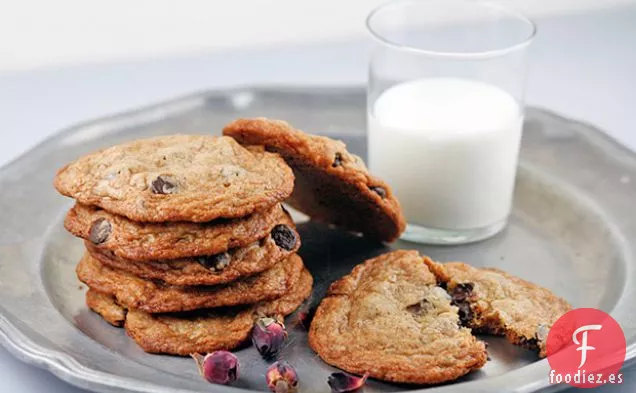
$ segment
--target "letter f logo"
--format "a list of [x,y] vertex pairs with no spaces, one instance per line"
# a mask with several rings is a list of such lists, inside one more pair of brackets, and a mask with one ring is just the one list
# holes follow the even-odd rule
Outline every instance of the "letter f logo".
[[[580,345],[576,350],[581,352],[581,362],[578,368],[580,368],[585,364],[586,360],[587,350],[595,350],[595,348],[587,345],[588,339],[588,330],[601,330],[602,325],[585,325],[575,330],[572,336],[572,339],[575,344]],[[581,342],[577,339],[577,335],[582,332],[582,338]]]

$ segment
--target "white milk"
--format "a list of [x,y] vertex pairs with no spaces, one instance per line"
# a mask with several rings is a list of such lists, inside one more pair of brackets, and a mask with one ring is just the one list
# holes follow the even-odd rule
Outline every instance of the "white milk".
[[369,165],[372,172],[389,183],[399,199],[409,223],[436,229],[473,229],[485,227],[506,219],[510,211],[521,135],[522,112],[516,100],[503,90],[485,83],[454,78],[431,78],[411,81],[394,86],[384,92],[376,101],[369,116]]

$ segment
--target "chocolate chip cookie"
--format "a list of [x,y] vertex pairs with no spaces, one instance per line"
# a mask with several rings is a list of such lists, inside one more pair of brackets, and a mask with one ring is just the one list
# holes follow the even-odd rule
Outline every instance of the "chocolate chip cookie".
[[220,254],[231,248],[244,246],[259,240],[268,235],[279,224],[293,226],[291,219],[279,204],[260,212],[256,212],[244,218],[229,220],[218,220],[207,223],[190,223],[186,222],[170,223],[139,223],[101,209],[77,203],[67,214],[64,224],[66,229],[74,235],[89,241],[97,248],[109,251],[122,258],[140,261],[151,261]]
[[223,133],[234,138],[243,145],[262,145],[269,151],[279,153],[293,169],[296,180],[294,191],[287,203],[313,218],[373,237],[388,242],[395,240],[405,229],[405,221],[400,206],[388,185],[370,174],[360,158],[348,152],[343,142],[320,136],[311,135],[295,129],[284,121],[257,118],[236,120],[225,127]]
[[546,341],[549,330],[559,317],[571,310],[571,306],[563,299],[555,295],[549,290],[494,268],[476,268],[461,262],[437,263],[427,258],[425,262],[436,276],[439,282],[445,286],[452,299],[453,304],[459,307],[462,326],[469,327],[478,332],[505,336],[513,343],[538,352],[540,357],[546,357]]
[[401,383],[434,384],[452,380],[482,367],[487,361],[486,345],[474,337],[469,329],[459,326],[458,308],[451,304],[450,296],[441,288],[436,285],[436,278],[428,269],[422,257],[415,251],[400,250],[388,253],[369,260],[355,267],[350,274],[333,283],[317,310],[310,327],[309,344],[325,362],[355,374],[369,373],[372,378]]
[[288,197],[292,191],[294,180],[292,171],[278,155],[262,151],[245,149],[231,138],[197,135],[172,135],[139,140],[111,147],[83,157],[67,165],[56,173],[54,184],[59,192],[86,205],[94,205],[136,221],[147,222],[184,221],[195,222],[206,222],[221,218],[238,218],[273,206]]
[[[307,299],[311,292],[313,279],[308,271],[303,269],[298,279],[284,296],[278,299],[240,308],[203,310],[194,312],[175,314],[150,314],[136,310],[130,310],[126,316],[125,328],[128,334],[146,351],[152,353],[165,353],[186,356],[192,353],[206,353],[221,349],[229,350],[237,347],[247,340],[251,331],[256,317],[261,316],[282,317],[291,313]],[[99,314],[106,310],[118,309],[120,313],[125,315],[126,310],[117,304],[113,297],[99,295],[99,303],[92,301],[87,305]],[[91,289],[87,294],[87,299],[93,297]]]
[[279,262],[286,259],[299,248],[300,244],[299,236],[291,225],[279,224],[272,231],[273,233],[258,241],[243,247],[234,248],[222,253],[214,255],[161,261],[135,261],[119,257],[109,251],[98,248],[88,241],[84,243],[92,256],[104,265],[146,279],[162,281],[167,284],[182,286],[205,285],[214,285],[226,283],[240,278],[257,274],[270,268]]
[[104,266],[87,252],[78,265],[76,270],[79,279],[93,289],[106,294],[113,295],[117,303],[129,309],[137,309],[151,313],[179,312],[197,309],[249,304],[280,297],[288,291],[291,283],[295,281],[303,267],[301,259],[295,254],[263,273],[223,285],[182,287],[167,285],[161,282],[142,279],[133,275]]

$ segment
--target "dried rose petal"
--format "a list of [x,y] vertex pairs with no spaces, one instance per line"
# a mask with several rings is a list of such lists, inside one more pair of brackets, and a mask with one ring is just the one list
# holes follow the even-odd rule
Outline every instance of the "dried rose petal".
[[341,372],[333,373],[328,377],[328,383],[334,393],[339,393],[350,392],[358,389],[364,385],[368,377],[368,373],[366,373],[361,377],[355,376]]
[[294,326],[299,326],[307,330],[309,329],[317,308],[306,305],[297,312],[296,317],[294,322]]
[[270,391],[277,393],[292,393],[297,391],[298,385],[298,377],[294,368],[285,361],[279,361],[272,364],[268,369],[266,375],[266,382]]
[[284,324],[273,318],[267,317],[259,318],[254,325],[252,332],[252,342],[262,356],[267,359],[277,356],[283,345],[287,337],[287,333]]
[[204,358],[201,354],[191,354],[197,365],[200,375],[210,383],[221,384],[229,384],[237,380],[239,375],[239,362],[237,357],[230,352],[221,350],[207,354]]

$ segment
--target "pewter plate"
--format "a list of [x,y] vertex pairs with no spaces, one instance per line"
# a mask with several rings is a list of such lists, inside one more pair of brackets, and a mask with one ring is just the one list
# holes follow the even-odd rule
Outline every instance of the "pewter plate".
[[[311,88],[287,89],[239,89],[208,92],[73,127],[58,134],[0,170],[0,342],[21,359],[42,366],[72,384],[102,392],[182,392],[263,391],[266,364],[250,346],[237,352],[242,364],[242,378],[231,388],[204,383],[198,376],[191,359],[144,354],[121,330],[111,327],[84,307],[84,289],[74,275],[74,266],[82,254],[82,242],[68,235],[62,227],[63,215],[73,202],[57,194],[51,185],[56,169],[82,154],[120,142],[147,136],[174,133],[218,133],[224,124],[239,116],[266,116],[285,119],[306,131],[331,135],[346,140],[352,151],[364,156],[365,96],[360,88]],[[495,266],[547,287],[571,302],[576,307],[596,307],[611,313],[623,327],[628,345],[627,357],[631,361],[636,355],[636,307],[634,303],[636,220],[633,209],[636,196],[636,156],[594,128],[535,108],[527,112],[514,207],[509,227],[498,236],[480,243],[455,247],[423,247],[404,242],[394,243],[390,248],[415,248],[439,260],[463,260],[477,266]],[[507,344],[503,338],[488,338],[492,360],[481,370],[450,384],[428,388],[370,382],[363,390],[368,393],[419,390],[446,392],[460,388],[465,392],[490,391],[530,392],[548,388],[548,363],[525,350]],[[367,258],[388,251],[389,247],[307,221],[299,226],[304,243],[300,253],[316,279],[312,303],[318,303],[330,283]],[[307,347],[305,331],[294,327],[282,356],[297,367],[304,393],[329,391],[325,380],[334,369],[325,364]]]

